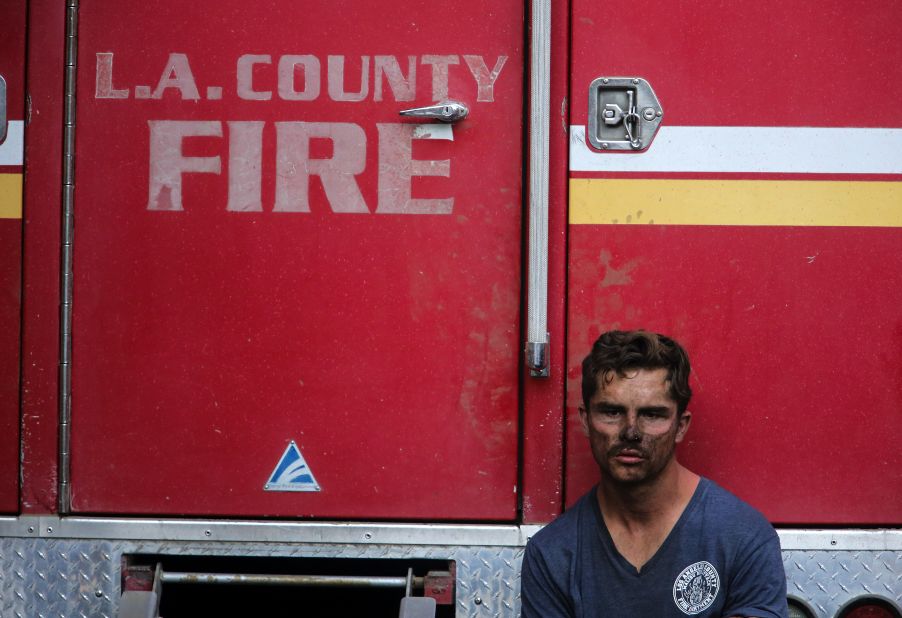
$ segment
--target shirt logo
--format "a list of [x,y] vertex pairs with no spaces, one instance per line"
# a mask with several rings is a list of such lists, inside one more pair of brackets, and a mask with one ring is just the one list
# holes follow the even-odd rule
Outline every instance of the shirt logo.
[[676,606],[684,613],[688,615],[695,615],[702,612],[712,605],[719,590],[719,575],[713,565],[706,561],[699,561],[685,568],[676,579],[673,588],[673,595]]

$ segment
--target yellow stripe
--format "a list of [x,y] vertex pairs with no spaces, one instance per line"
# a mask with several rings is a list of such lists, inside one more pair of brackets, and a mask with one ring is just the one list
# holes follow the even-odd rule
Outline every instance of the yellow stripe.
[[643,179],[570,179],[570,224],[614,224],[711,225],[873,227],[902,227],[902,182],[827,181]]
[[21,219],[22,215],[22,174],[18,173],[0,174],[0,219],[8,218],[11,219]]

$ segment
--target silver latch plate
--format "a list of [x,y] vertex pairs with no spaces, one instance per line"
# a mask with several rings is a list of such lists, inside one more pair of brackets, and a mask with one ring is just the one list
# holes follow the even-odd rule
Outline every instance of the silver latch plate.
[[651,86],[645,79],[637,77],[598,77],[589,86],[589,109],[587,138],[590,145],[598,150],[639,152],[648,149],[662,121],[663,110]]

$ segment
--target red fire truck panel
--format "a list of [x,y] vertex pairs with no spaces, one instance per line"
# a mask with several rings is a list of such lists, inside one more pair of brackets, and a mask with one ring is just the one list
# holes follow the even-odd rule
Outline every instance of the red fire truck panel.
[[[902,307],[896,299],[902,286],[902,166],[900,162],[902,107],[880,104],[902,98],[902,81],[881,69],[902,63],[898,5],[892,2],[797,2],[741,4],[640,2],[629,7],[635,21],[612,21],[607,5],[576,0],[573,23],[569,283],[569,441],[566,500],[571,503],[589,487],[597,473],[578,427],[579,363],[594,338],[605,329],[643,327],[671,334],[686,344],[695,369],[692,427],[681,460],[757,505],[773,522],[791,524],[889,524],[902,521],[902,454],[897,442],[902,426],[898,405],[902,384]],[[601,76],[645,78],[653,88],[663,109],[663,125],[646,153],[606,152],[585,139],[590,83]]]
[[[115,3],[83,2],[80,11],[73,362],[72,505],[75,512],[365,518],[512,520],[516,515],[521,209],[523,14],[518,2],[479,13],[436,13],[426,2],[322,4],[315,12],[289,1],[262,10],[243,1],[212,5],[132,6],[125,12]],[[398,111],[450,100],[467,105],[470,116],[454,125],[402,118]]]
[[0,42],[0,98],[4,98],[0,105],[5,104],[5,113],[0,119],[0,325],[0,436],[0,513],[16,512],[18,505],[19,414],[19,378],[21,295],[23,147],[25,109],[24,105],[25,3],[19,1],[8,3],[4,11],[5,33]]

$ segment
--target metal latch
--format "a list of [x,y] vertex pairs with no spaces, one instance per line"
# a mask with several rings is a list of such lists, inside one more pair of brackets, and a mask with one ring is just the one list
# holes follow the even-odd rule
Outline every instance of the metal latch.
[[653,90],[646,80],[636,77],[599,77],[592,82],[589,89],[589,112],[587,137],[591,146],[601,150],[628,151],[639,151],[648,148],[661,123],[663,111]]
[[398,113],[402,116],[433,119],[445,122],[455,122],[463,119],[467,117],[469,111],[466,105],[453,101],[443,101],[443,102],[428,106],[403,110]]
[[7,115],[7,91],[5,79],[0,74],[0,143],[6,140],[8,124]]

